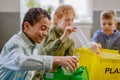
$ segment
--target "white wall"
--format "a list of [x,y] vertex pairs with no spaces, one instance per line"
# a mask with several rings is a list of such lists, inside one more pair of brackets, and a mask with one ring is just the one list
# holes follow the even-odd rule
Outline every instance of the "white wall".
[[19,0],[0,0],[0,51],[5,43],[6,42],[7,42],[10,37],[14,34],[18,32],[20,28],[20,16],[19,12],[20,12],[19,4]]
[[120,0],[93,0],[93,8],[94,12],[96,10],[101,10],[114,9],[120,9]]
[[[92,6],[93,6],[93,10],[99,10],[112,9],[120,9],[120,0],[93,0],[92,1],[90,0],[92,2],[93,1]],[[17,0],[0,0],[0,13],[1,11],[4,12],[10,12],[8,11],[12,12],[10,11],[15,12],[19,12],[20,11],[19,4],[20,6],[19,2],[21,1]]]
[[19,1],[20,0],[0,0],[0,12],[20,12],[19,4],[20,6]]
[[[90,4],[91,2],[92,4],[88,6],[92,8],[94,9],[92,9],[93,13],[97,11],[99,11],[109,9],[120,9],[120,0],[90,0]],[[0,12],[7,12],[5,13],[10,12],[15,12],[16,13],[17,11],[17,15],[20,11],[20,0],[0,0]],[[79,24],[80,27],[83,31],[87,37],[89,39],[91,36],[91,29],[94,23],[93,21],[93,24],[86,24],[82,25],[84,24]],[[2,27],[1,25],[1,30],[3,30]],[[20,28],[16,29],[19,30],[19,29]],[[79,46],[78,44],[77,47]],[[96,17],[95,15],[94,17]],[[3,21],[2,19],[1,21]]]

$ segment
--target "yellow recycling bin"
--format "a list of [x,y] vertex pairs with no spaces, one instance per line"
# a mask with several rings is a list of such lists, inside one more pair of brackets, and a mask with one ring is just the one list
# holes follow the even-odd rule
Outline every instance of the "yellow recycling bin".
[[101,50],[101,54],[98,55],[90,51],[90,49],[86,48],[88,49],[84,48],[78,48],[76,49],[75,50],[75,55],[79,55],[79,66],[87,66],[88,71],[90,79],[91,80],[120,80],[120,55],[119,55],[117,50],[111,50],[103,49]]

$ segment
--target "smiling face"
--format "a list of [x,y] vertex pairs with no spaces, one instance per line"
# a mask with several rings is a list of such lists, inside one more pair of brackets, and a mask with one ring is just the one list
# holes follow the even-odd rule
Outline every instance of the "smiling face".
[[22,28],[22,30],[25,34],[30,40],[32,43],[40,43],[42,40],[47,34],[47,32],[50,26],[51,17],[50,16],[47,12],[47,11],[41,8],[30,8],[26,13],[23,19]]
[[116,28],[116,21],[113,19],[102,19],[101,22],[101,28],[106,35],[108,36],[114,33],[114,31]]
[[50,20],[46,17],[44,18],[43,18],[32,26],[26,21],[24,24],[24,32],[33,43],[40,43],[47,34],[48,30],[50,26]]

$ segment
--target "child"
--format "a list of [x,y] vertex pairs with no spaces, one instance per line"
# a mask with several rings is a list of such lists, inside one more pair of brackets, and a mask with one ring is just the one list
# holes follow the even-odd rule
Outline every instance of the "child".
[[32,75],[32,70],[38,70],[40,69],[45,70],[43,69],[47,70],[52,68],[52,64],[55,64],[61,66],[67,66],[73,71],[76,69],[77,65],[77,58],[73,56],[64,57],[60,56],[62,57],[55,56],[55,57],[50,56],[46,56],[38,55],[38,53],[36,49],[36,43],[40,43],[42,40],[47,34],[48,28],[49,30],[50,22],[50,17],[48,13],[43,9],[39,8],[31,8],[33,9],[29,9],[29,10],[26,14],[23,21],[22,28],[19,33],[14,35],[5,45],[2,50],[1,54],[0,55],[0,80],[30,80],[30,79]]
[[75,17],[74,8],[73,10],[72,6],[68,5],[63,5],[59,6],[56,10],[54,14],[54,24],[53,26],[48,33],[47,37],[45,38],[41,44],[42,46],[42,50],[44,54],[51,55],[63,56],[64,54],[64,56],[69,55],[73,55],[74,49],[74,44],[73,40],[68,38],[69,35],[74,31],[75,31],[75,27],[72,26],[74,17]]
[[[74,43],[72,39],[69,39],[69,35],[73,32],[75,31],[75,27],[73,26],[72,26],[74,18],[75,18],[75,13],[73,7],[69,5],[63,5],[59,6],[55,11],[54,16],[54,24],[53,26],[48,33],[48,34],[45,39],[44,39],[40,45],[40,48],[38,50],[42,51],[43,54],[49,55],[60,56],[64,56],[73,55],[74,51]],[[34,78],[33,76],[33,80],[34,80],[38,77],[40,76],[38,76],[40,72],[39,70],[37,73],[36,71]],[[54,70],[52,71],[56,71],[58,67],[59,66],[54,65]]]
[[[107,11],[103,11],[100,16],[100,20],[101,28],[103,30],[100,30],[96,31],[92,39],[91,38],[91,42],[93,42],[93,44],[91,48],[93,49],[91,50],[97,53],[101,53],[99,51],[100,48],[110,49],[114,49],[116,50],[120,49],[120,39],[119,41],[120,37],[120,32],[116,29],[117,25],[117,23],[114,11],[110,10],[105,10]],[[100,45],[97,44],[100,43]]]

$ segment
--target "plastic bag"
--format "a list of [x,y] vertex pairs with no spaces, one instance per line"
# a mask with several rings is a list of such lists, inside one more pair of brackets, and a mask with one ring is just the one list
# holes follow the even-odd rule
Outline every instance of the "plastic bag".
[[69,75],[67,74],[68,75],[64,74],[64,70],[61,68],[60,70],[59,68],[57,72],[53,72],[45,73],[44,78],[44,80],[89,80],[89,77],[88,72],[86,66],[80,66],[79,69],[78,67],[76,71]]

